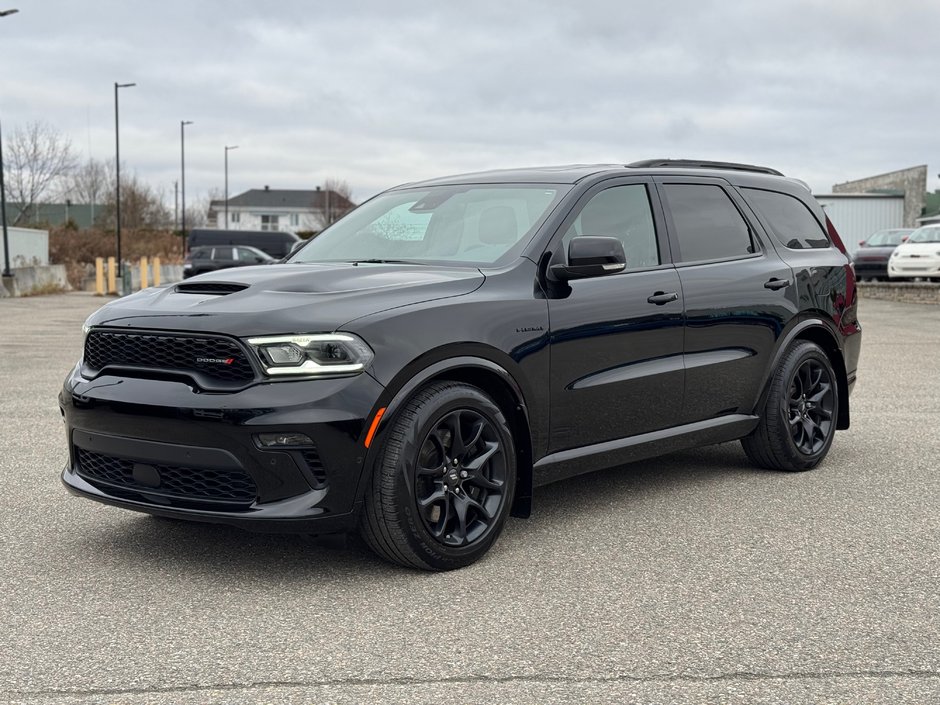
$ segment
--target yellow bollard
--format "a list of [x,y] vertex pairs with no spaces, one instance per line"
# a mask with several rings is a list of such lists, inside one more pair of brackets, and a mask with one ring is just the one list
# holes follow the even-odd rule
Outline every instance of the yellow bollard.
[[160,286],[161,280],[161,274],[160,270],[161,264],[159,256],[152,259],[153,277],[153,285],[156,287]]
[[116,281],[116,265],[114,257],[108,257],[107,263],[108,267],[108,294],[117,294]]
[[144,289],[148,288],[148,262],[147,257],[141,257],[140,264],[140,288]]
[[97,257],[95,263],[96,268],[95,295],[102,296],[105,294],[104,281],[104,259],[101,257]]

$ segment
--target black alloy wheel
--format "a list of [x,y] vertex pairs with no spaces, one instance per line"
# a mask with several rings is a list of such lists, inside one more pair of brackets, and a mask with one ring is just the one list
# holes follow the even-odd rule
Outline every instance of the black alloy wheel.
[[820,361],[811,358],[803,362],[796,371],[790,384],[788,404],[788,421],[792,440],[797,449],[805,455],[811,456],[821,450],[830,436],[833,418],[835,395],[833,379],[829,371]]
[[483,556],[500,534],[511,509],[516,479],[516,452],[512,432],[500,407],[482,390],[462,382],[445,381],[428,384],[403,405],[387,428],[382,430],[371,481],[366,489],[359,531],[377,555],[401,565],[428,570],[449,570],[469,565]]
[[447,546],[463,546],[479,540],[492,529],[505,500],[506,480],[506,461],[499,434],[490,420],[473,409],[459,409],[443,416],[427,435],[420,449],[416,466],[415,496],[424,527],[438,541]]
[[804,471],[816,467],[826,456],[831,446],[836,428],[839,405],[839,389],[832,363],[824,350],[815,343],[805,340],[796,340],[787,348],[771,378],[758,425],[750,435],[742,439],[742,445],[749,459],[758,466],[770,469],[789,471]]

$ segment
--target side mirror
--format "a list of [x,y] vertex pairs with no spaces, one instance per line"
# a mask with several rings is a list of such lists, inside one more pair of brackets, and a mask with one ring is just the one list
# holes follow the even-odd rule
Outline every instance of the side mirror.
[[299,249],[306,244],[307,240],[299,240],[292,245],[290,250],[287,256],[289,256],[293,254]]
[[619,239],[610,237],[580,236],[569,241],[567,263],[552,265],[551,274],[557,279],[563,281],[601,276],[618,273],[626,269],[626,259],[622,243]]
[[858,243],[860,247],[864,247],[866,242],[865,240],[862,240]]

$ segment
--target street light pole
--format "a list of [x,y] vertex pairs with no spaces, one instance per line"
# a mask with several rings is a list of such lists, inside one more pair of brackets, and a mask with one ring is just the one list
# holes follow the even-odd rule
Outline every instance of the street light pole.
[[181,233],[183,240],[183,249],[184,257],[188,249],[188,241],[186,229],[186,213],[185,190],[185,126],[193,124],[193,121],[180,121],[181,141]]
[[13,275],[10,265],[10,261],[5,194],[4,173],[2,150],[2,130],[0,130],[0,222],[2,222],[2,229],[4,253],[4,268],[2,274],[3,277],[12,277]]
[[[13,273],[10,267],[10,262],[8,232],[6,209],[3,159],[2,146],[2,131],[0,131],[0,229],[2,229],[2,235],[4,251],[4,268],[2,272],[2,277],[12,277]],[[0,17],[11,15],[17,13],[18,9],[11,9],[0,11]],[[0,290],[4,289],[0,284]]]
[[122,293],[124,292],[123,265],[121,247],[121,211],[120,188],[120,160],[119,137],[119,104],[118,93],[120,88],[133,87],[137,83],[130,83],[120,84],[115,81],[114,86],[115,114],[115,125],[116,163],[115,173],[116,177],[116,245],[117,269],[117,277],[120,278]]
[[229,199],[228,192],[228,152],[231,150],[238,149],[237,145],[233,146],[224,146],[225,154],[225,191],[224,193],[225,203],[224,207],[225,211],[225,229],[228,230],[229,228],[228,199]]

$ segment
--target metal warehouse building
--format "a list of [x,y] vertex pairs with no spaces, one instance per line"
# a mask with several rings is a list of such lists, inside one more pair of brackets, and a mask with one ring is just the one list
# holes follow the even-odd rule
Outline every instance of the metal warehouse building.
[[857,251],[859,241],[865,240],[876,231],[891,228],[918,228],[917,220],[924,210],[927,185],[927,164],[908,168],[834,185],[831,194],[815,195],[851,252]]
[[884,229],[904,227],[904,194],[827,194],[815,196],[836,228],[849,251],[853,253],[858,249],[859,242],[866,239],[873,233]]

